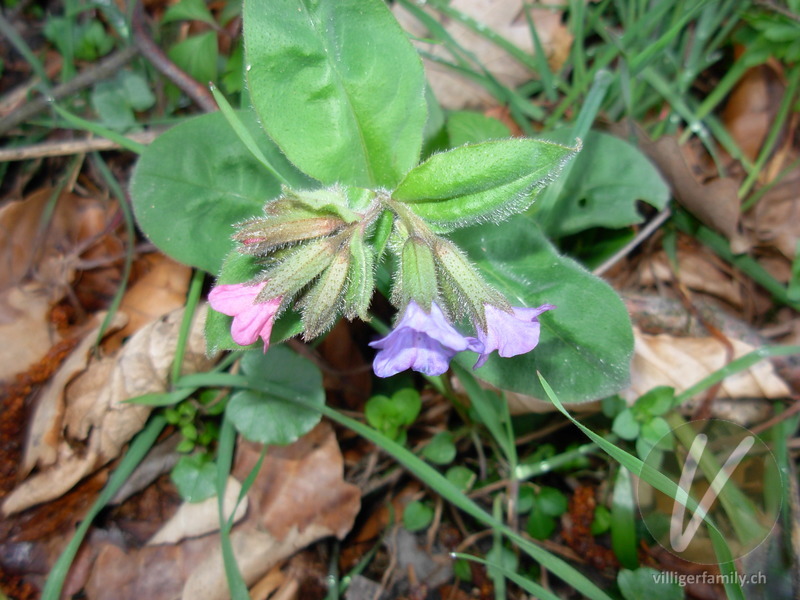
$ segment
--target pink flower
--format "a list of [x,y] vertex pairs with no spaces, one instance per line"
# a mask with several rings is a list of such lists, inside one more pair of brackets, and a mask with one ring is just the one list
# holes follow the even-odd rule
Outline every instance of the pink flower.
[[411,301],[394,329],[385,337],[370,343],[371,347],[380,349],[373,361],[373,368],[376,375],[385,378],[405,370],[410,369],[432,376],[443,374],[448,370],[450,361],[456,353],[466,350],[481,351],[482,347],[475,338],[463,336],[450,325],[442,311],[436,304],[432,303],[430,313],[426,313],[416,302]]
[[484,348],[474,367],[476,369],[480,367],[485,363],[492,351],[497,350],[499,355],[506,358],[529,352],[538,344],[540,333],[539,315],[546,311],[554,309],[555,305],[545,304],[536,308],[512,307],[511,312],[507,312],[494,306],[486,304],[485,313],[487,328],[486,332],[478,328],[478,338]]
[[212,308],[221,313],[233,317],[231,328],[231,334],[234,341],[238,344],[244,346],[252,344],[260,337],[264,343],[264,353],[268,349],[271,332],[276,314],[281,304],[282,297],[273,298],[262,303],[255,302],[258,295],[266,284],[265,282],[255,286],[242,284],[216,285],[210,293],[208,299]]

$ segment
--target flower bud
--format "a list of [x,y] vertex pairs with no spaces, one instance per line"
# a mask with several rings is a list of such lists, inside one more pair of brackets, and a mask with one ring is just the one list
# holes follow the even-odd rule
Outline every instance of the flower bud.
[[332,327],[338,315],[347,283],[348,274],[350,263],[350,252],[346,247],[337,252],[330,264],[310,290],[303,298],[300,303],[304,328],[304,336],[306,340],[316,337]]
[[242,253],[252,255],[267,255],[273,250],[286,245],[333,234],[345,225],[344,221],[334,216],[311,216],[307,210],[287,211],[279,216],[253,219],[240,224],[239,231],[232,237],[242,245],[240,249]]
[[503,296],[488,285],[460,249],[450,242],[441,238],[437,238],[434,248],[434,252],[438,263],[439,273],[449,285],[442,286],[446,289],[451,288],[455,298],[448,297],[448,302],[455,303],[456,312],[461,313],[466,312],[474,322],[485,328],[484,305],[489,304],[505,310],[509,305]]
[[419,237],[412,236],[407,239],[400,252],[399,273],[393,292],[393,302],[398,306],[404,306],[413,300],[426,311],[431,311],[431,304],[438,295],[438,289],[434,256],[428,244]]
[[365,243],[361,235],[355,233],[349,243],[350,261],[348,275],[348,283],[344,298],[344,314],[347,319],[351,320],[357,317],[365,321],[369,320],[367,314],[374,291],[374,272],[375,254],[371,245]]
[[306,243],[290,249],[283,254],[279,263],[269,268],[261,274],[261,278],[267,281],[257,299],[257,302],[263,302],[268,299],[280,296],[286,299],[290,298],[314,279],[331,263],[337,250],[338,242],[333,238],[324,238]]

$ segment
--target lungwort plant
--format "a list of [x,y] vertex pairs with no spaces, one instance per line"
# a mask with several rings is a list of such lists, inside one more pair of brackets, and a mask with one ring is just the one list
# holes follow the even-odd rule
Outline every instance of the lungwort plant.
[[580,401],[614,392],[626,379],[632,340],[627,314],[615,292],[570,259],[558,255],[526,210],[580,148],[579,139],[566,144],[535,138],[490,139],[423,156],[424,143],[440,130],[418,55],[386,6],[380,1],[307,2],[269,2],[244,2],[245,73],[251,104],[234,111],[217,92],[222,111],[188,120],[164,134],[142,154],[131,187],[138,224],[158,247],[175,258],[219,276],[211,295],[207,334],[211,349],[238,349],[258,342],[265,351],[270,343],[301,333],[306,341],[322,335],[341,317],[367,319],[376,286],[398,309],[397,325],[387,336],[374,342],[376,375],[386,377],[410,368],[432,376],[444,373],[453,358],[477,369],[478,376],[506,389],[543,396],[536,374],[539,370],[567,401]]

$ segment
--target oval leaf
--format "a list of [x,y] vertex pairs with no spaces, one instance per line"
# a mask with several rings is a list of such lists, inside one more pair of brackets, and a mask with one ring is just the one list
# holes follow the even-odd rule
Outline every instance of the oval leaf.
[[296,166],[326,184],[338,182],[366,187],[392,187],[418,162],[426,116],[423,69],[419,57],[384,3],[378,0],[339,0],[332,2],[304,0],[276,0],[268,3],[248,0],[244,4],[244,32],[246,43],[247,78],[253,103],[265,129]]
[[560,172],[563,165],[578,149],[533,139],[507,139],[464,146],[434,155],[408,173],[393,194],[395,199],[412,205],[413,210],[421,217],[445,229],[460,227],[488,220],[496,220],[525,209],[533,199],[532,192],[543,186]]
[[[619,297],[608,284],[587,272],[573,260],[559,255],[530,217],[519,215],[496,227],[477,227],[460,231],[452,237],[470,256],[491,284],[508,298],[513,306],[535,307],[548,302],[558,308],[541,315],[541,341],[532,352],[511,358],[499,358],[495,353],[475,375],[500,388],[542,398],[546,397],[536,375],[538,371],[557,388],[557,395],[565,402],[582,402],[609,395],[621,389],[628,381],[630,360],[633,349],[632,329],[626,309]],[[474,356],[463,353],[458,360],[466,366],[472,366]]]
[[266,354],[256,351],[246,352],[241,362],[242,373],[263,385],[267,391],[242,390],[233,394],[226,409],[228,417],[238,432],[249,440],[265,444],[280,445],[290,444],[312,429],[320,420],[321,416],[319,412],[309,410],[291,402],[292,398],[298,397],[322,406],[325,398],[320,371],[312,362],[299,356],[284,345],[271,347]]
[[[569,169],[552,213],[548,215],[546,231],[551,238],[556,239],[595,227],[620,228],[643,222],[643,218],[637,210],[637,201],[644,201],[660,210],[664,208],[670,196],[669,188],[658,171],[642,152],[630,144],[609,134],[592,131],[585,137],[583,149]],[[567,128],[548,134],[548,138],[568,142],[571,128]]]
[[[131,184],[133,207],[140,227],[159,249],[176,260],[213,273],[218,272],[225,257],[233,246],[231,225],[260,213],[264,202],[280,194],[280,185],[249,152],[237,137],[220,112],[189,119],[159,136],[142,154],[134,172]],[[269,160],[288,180],[297,185],[309,187],[309,181],[297,172],[264,136],[259,136],[260,147]],[[253,113],[240,113],[241,119],[254,130],[258,130]]]

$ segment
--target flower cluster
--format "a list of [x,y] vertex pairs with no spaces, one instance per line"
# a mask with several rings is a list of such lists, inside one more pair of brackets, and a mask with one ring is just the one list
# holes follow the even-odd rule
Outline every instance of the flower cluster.
[[[495,350],[503,358],[528,353],[538,344],[540,333],[539,315],[556,307],[546,303],[536,308],[512,307],[503,296],[485,282],[482,276],[457,246],[433,231],[430,225],[406,205],[394,201],[386,193],[336,187],[300,193],[284,189],[285,194],[265,207],[265,216],[239,224],[234,240],[240,244],[236,253],[254,266],[249,283],[217,284],[208,297],[213,310],[232,317],[231,336],[236,345],[248,346],[261,339],[266,352],[276,316],[292,304],[301,312],[304,335],[308,339],[322,334],[340,316],[365,318],[374,289],[374,266],[385,246],[394,254],[396,268],[391,299],[401,314],[393,331],[369,345],[378,350],[373,365],[376,375],[383,378],[410,369],[429,375],[445,374],[454,355],[467,350],[479,354],[474,368],[481,368]],[[452,322],[471,322],[476,335],[462,335]],[[379,219],[390,224],[381,235]]]

